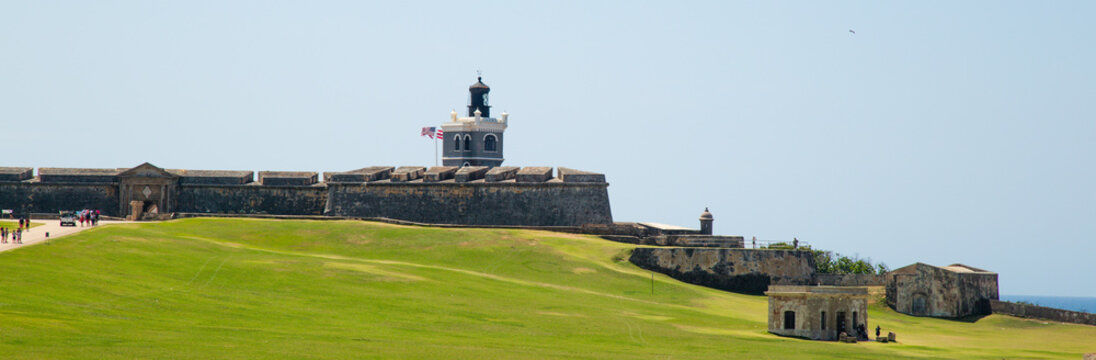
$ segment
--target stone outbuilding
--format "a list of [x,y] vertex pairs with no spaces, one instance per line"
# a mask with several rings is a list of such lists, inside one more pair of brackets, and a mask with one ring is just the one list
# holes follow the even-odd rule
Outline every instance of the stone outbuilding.
[[845,332],[851,336],[856,334],[857,325],[862,325],[862,329],[868,329],[868,293],[866,287],[812,286],[773,285],[765,293],[768,297],[768,331],[775,334],[818,340],[838,340],[840,333]]
[[989,300],[998,300],[998,274],[981,269],[961,264],[939,267],[922,263],[916,263],[887,273],[886,298],[888,305],[898,312],[908,315],[953,318],[990,313]]

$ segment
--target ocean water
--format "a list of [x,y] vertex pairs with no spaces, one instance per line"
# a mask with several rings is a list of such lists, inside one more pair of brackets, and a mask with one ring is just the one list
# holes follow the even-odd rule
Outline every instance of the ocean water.
[[1050,296],[1014,295],[1001,295],[999,300],[1014,302],[1023,301],[1041,306],[1083,312],[1096,313],[1096,298],[1092,297],[1072,297]]

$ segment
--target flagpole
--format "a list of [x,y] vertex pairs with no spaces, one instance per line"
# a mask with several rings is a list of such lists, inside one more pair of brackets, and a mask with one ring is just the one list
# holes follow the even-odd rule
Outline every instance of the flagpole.
[[435,166],[438,166],[438,149],[437,142],[437,138],[435,135],[434,139],[435,145]]

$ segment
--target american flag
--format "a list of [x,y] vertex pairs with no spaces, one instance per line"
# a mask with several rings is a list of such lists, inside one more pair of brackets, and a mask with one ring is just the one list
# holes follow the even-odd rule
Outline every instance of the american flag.
[[436,137],[435,136],[435,132],[437,132],[440,137],[441,130],[440,129],[436,129],[436,127],[423,127],[421,131],[420,136],[426,136],[432,138]]
[[443,138],[443,131],[441,128],[437,128],[436,133],[436,138],[441,139]]

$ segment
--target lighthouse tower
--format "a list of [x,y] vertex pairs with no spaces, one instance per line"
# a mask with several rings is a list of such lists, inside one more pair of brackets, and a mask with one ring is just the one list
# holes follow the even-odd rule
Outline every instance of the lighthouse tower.
[[490,89],[479,76],[476,82],[469,87],[470,99],[466,117],[460,117],[455,110],[450,113],[450,120],[442,125],[444,140],[442,162],[444,166],[500,166],[504,160],[503,153],[503,134],[507,126],[508,113],[502,112],[498,118],[490,117],[490,106],[488,100]]

